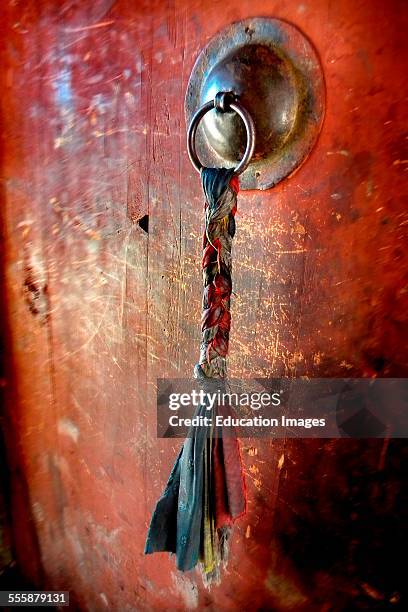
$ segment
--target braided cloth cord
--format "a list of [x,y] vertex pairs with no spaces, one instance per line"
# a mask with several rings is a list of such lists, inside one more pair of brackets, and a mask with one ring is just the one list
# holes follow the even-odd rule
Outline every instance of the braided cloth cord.
[[228,352],[230,326],[231,322],[230,309],[230,299],[232,291],[232,282],[231,278],[232,260],[231,254],[232,240],[235,234],[235,215],[237,208],[238,178],[234,175],[233,170],[219,169],[203,169],[202,176],[203,190],[206,198],[205,211],[205,228],[203,240],[203,256],[202,260],[204,289],[203,298],[202,327],[202,336],[199,365],[206,376],[212,378],[226,378],[226,356]]
[[[200,564],[205,585],[220,581],[220,568],[227,560],[229,534],[234,520],[246,511],[246,492],[238,440],[231,436],[214,437],[210,427],[192,427],[175,462],[164,492],[159,500],[153,513],[146,541],[145,553],[168,551],[176,554],[177,569],[187,571]],[[235,234],[235,215],[237,208],[238,178],[232,169],[203,168],[201,172],[202,185],[205,196],[205,224],[202,262],[204,287],[202,309],[200,356],[193,373],[205,389],[210,379],[225,379],[227,374],[226,361],[228,350],[230,326],[230,301],[232,290],[231,272],[232,266],[231,253],[232,241]],[[196,411],[197,416],[209,416],[207,406],[201,404]],[[211,415],[228,411],[225,407],[214,407]]]
[[[230,308],[230,301],[232,290],[232,261],[231,250],[236,228],[235,221],[239,183],[233,169],[220,169],[204,168],[201,173],[202,185],[205,196],[205,223],[202,264],[203,272],[203,294],[201,328],[202,334],[199,363],[195,369],[195,376],[200,379],[216,378],[225,379],[227,375],[226,357],[228,353],[231,321]],[[203,529],[203,544],[200,557],[203,576],[206,583],[220,582],[220,563],[226,563],[228,550],[226,545],[232,523],[231,511],[227,508],[220,508],[224,521],[217,517],[217,478],[221,472],[219,463],[224,464],[225,446],[232,440],[224,440],[224,448],[219,447],[218,441],[209,435],[204,452]],[[239,457],[235,457],[234,464],[242,471]],[[242,514],[242,507],[237,515]]]

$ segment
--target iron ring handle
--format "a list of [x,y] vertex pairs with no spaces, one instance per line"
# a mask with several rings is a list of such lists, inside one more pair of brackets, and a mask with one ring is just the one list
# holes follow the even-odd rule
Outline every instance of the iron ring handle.
[[226,103],[226,95],[222,94],[217,94],[216,98],[206,103],[197,110],[192,119],[188,129],[187,138],[187,146],[189,157],[195,169],[200,173],[203,167],[198,157],[195,144],[195,139],[198,126],[201,120],[207,112],[214,108],[218,109],[222,112],[227,109],[225,106],[234,111],[241,117],[246,129],[247,140],[245,152],[241,160],[235,169],[235,175],[242,174],[249,164],[254,152],[255,144],[255,126],[252,117],[242,104],[235,99]]

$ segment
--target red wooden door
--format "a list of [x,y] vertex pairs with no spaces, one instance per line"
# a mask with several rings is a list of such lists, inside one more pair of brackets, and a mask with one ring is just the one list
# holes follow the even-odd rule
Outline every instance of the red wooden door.
[[243,376],[405,376],[407,371],[406,333],[407,313],[407,212],[402,198],[407,157],[403,137],[403,61],[406,51],[403,2],[373,0],[247,1],[170,0],[163,2],[33,0],[2,3],[4,78],[2,90],[3,130],[2,166],[4,249],[7,337],[10,353],[6,425],[13,476],[13,508],[16,554],[26,574],[38,586],[68,590],[80,609],[339,610],[399,602],[402,577],[393,553],[398,544],[400,444],[384,441],[243,440],[250,510],[234,531],[230,563],[221,585],[207,592],[197,574],[179,574],[167,554],[144,557],[143,546],[150,514],[178,450],[178,442],[156,439],[155,378],[190,375],[198,351],[200,300],[200,249],[202,198],[199,182],[186,155],[183,99],[191,68],[201,49],[216,32],[233,21],[252,16],[269,16],[293,22],[312,41],[321,59],[327,87],[327,114],[317,146],[298,172],[269,191],[241,193],[235,251],[233,321],[229,372]]

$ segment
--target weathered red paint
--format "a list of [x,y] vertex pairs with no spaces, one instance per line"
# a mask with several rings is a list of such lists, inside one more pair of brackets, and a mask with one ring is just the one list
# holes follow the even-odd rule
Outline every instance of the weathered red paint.
[[[230,22],[252,16],[271,16],[293,22],[311,39],[322,61],[327,87],[326,117],[317,146],[299,171],[270,191],[241,193],[234,251],[234,298],[230,367],[231,375],[396,376],[407,375],[407,214],[403,199],[407,158],[404,139],[403,60],[407,53],[403,1],[341,0],[223,2],[176,0],[165,3],[100,0],[78,3],[29,0],[3,3],[2,32],[4,50],[2,183],[9,340],[12,357],[7,414],[8,429],[18,442],[10,454],[15,476],[15,528],[18,558],[26,574],[40,587],[68,589],[81,609],[187,609],[234,610],[343,609],[398,597],[389,585],[399,584],[389,540],[398,521],[399,445],[386,442],[247,440],[243,442],[250,510],[234,532],[229,569],[221,585],[207,592],[197,574],[180,575],[168,555],[143,556],[143,545],[150,512],[165,482],[179,443],[155,439],[155,377],[190,375],[197,356],[200,308],[200,262],[202,199],[199,183],[186,155],[183,99],[191,68],[200,50],[215,33]],[[149,234],[137,223],[149,213]]]

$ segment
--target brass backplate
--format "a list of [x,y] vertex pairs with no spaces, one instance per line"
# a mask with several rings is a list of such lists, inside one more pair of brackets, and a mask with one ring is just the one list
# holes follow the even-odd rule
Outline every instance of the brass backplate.
[[[309,41],[295,26],[277,19],[252,18],[231,25],[216,35],[201,52],[194,66],[187,89],[185,103],[186,120],[188,125],[195,111],[204,103],[214,98],[218,91],[233,91],[252,116],[256,129],[256,146],[252,161],[240,178],[241,189],[268,189],[296,170],[307,157],[317,139],[323,122],[325,102],[325,90],[323,74],[317,54]],[[237,164],[245,148],[245,130],[241,120],[235,113],[212,110],[203,119],[197,132],[196,146],[200,159],[205,166],[232,167]]]

